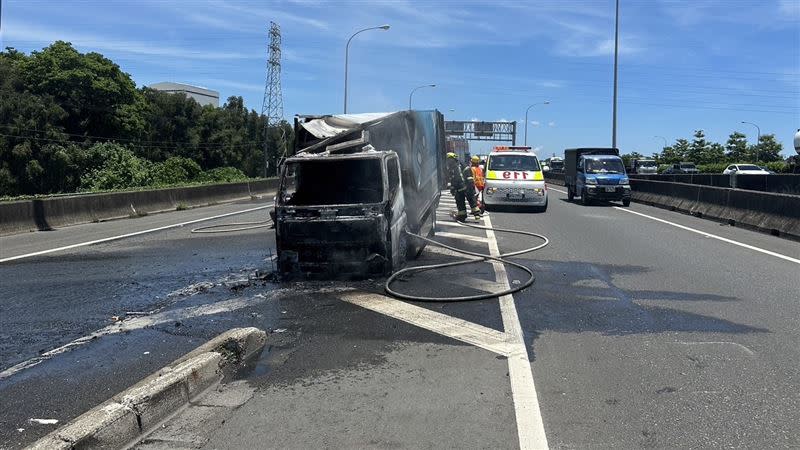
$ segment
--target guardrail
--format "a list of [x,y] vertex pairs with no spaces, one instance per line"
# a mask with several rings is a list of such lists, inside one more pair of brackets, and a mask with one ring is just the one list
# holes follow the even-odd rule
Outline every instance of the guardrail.
[[77,195],[4,202],[0,203],[0,235],[12,234],[26,231],[47,230],[56,227],[121,218],[173,210],[180,206],[193,207],[245,198],[275,190],[278,185],[279,179],[267,179],[256,181],[158,189],[151,190]]
[[657,175],[629,174],[630,179],[637,179],[683,183],[728,188],[733,188],[766,192],[800,195],[800,174],[741,175],[703,174],[679,174]]
[[[634,201],[724,222],[734,225],[747,227],[800,240],[800,195],[786,194],[694,184],[645,179],[641,177],[631,178],[632,200]],[[564,173],[545,173],[546,182],[564,185]]]

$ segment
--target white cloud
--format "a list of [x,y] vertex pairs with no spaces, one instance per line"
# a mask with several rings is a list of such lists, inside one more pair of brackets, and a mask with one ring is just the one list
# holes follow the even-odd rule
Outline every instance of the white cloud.
[[545,81],[540,81],[536,83],[538,86],[548,88],[560,88],[564,86],[564,82],[563,81],[553,80],[543,80]]
[[547,123],[549,127],[554,127],[556,126],[556,122],[552,121],[551,121]]
[[541,122],[537,121],[531,121],[530,124],[535,127],[536,127],[540,126]]
[[800,1],[796,0],[779,0],[779,10],[781,14],[785,14],[790,17],[800,18]]
[[251,59],[262,59],[262,55],[226,51],[192,50],[186,48],[152,44],[147,42],[128,40],[119,40],[108,36],[92,35],[77,33],[71,30],[59,30],[41,27],[28,23],[16,21],[6,25],[4,32],[4,38],[11,46],[14,40],[37,42],[48,44],[58,40],[70,42],[78,47],[82,47],[87,51],[114,51],[151,57],[156,56],[177,59],[216,60]]

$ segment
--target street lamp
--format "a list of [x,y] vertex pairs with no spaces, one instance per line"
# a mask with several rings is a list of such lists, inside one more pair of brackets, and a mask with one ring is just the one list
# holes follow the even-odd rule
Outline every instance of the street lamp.
[[347,114],[347,105],[348,79],[348,73],[349,51],[349,46],[352,39],[357,35],[365,31],[374,30],[388,30],[391,26],[387,24],[381,26],[365,28],[356,32],[348,39],[346,47],[345,64],[344,94],[344,113]]
[[429,87],[431,88],[435,88],[437,84],[431,84],[427,85],[423,85],[415,87],[410,93],[409,98],[409,108],[407,109],[411,110],[412,108],[412,97],[415,91],[421,88]]
[[667,139],[665,137],[661,136],[654,136],[654,138],[659,138],[663,140],[664,141],[664,145],[663,147],[664,149],[667,148]]
[[530,109],[534,106],[539,105],[547,105],[551,103],[549,101],[545,101],[541,103],[536,103],[531,105],[526,109],[525,118],[525,132],[524,145],[527,146],[528,123],[528,113]]
[[755,163],[758,164],[759,156],[760,134],[760,127],[757,125],[753,123],[744,121],[741,121],[742,124],[749,124],[755,126],[757,129],[757,141],[755,147],[755,156],[756,160]]
[[617,102],[618,80],[618,60],[619,38],[619,0],[616,0],[615,36],[614,53],[613,92],[613,102],[612,125],[612,148],[617,148]]

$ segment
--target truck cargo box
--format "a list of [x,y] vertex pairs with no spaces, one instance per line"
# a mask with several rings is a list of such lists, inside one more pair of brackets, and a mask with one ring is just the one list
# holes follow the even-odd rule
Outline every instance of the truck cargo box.
[[444,145],[443,116],[437,111],[404,111],[393,113],[316,116],[298,116],[295,121],[295,155],[285,161],[282,168],[280,189],[276,201],[276,237],[280,271],[285,275],[319,276],[325,278],[356,278],[390,273],[403,265],[406,259],[416,256],[425,244],[406,235],[405,230],[422,235],[432,235],[442,184]]

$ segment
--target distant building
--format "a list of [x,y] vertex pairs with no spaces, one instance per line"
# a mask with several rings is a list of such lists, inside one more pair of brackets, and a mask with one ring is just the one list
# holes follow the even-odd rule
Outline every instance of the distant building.
[[164,92],[173,93],[182,93],[198,102],[201,106],[210,105],[217,107],[219,106],[219,92],[196,86],[178,83],[168,82],[161,82],[148,86],[152,89]]

